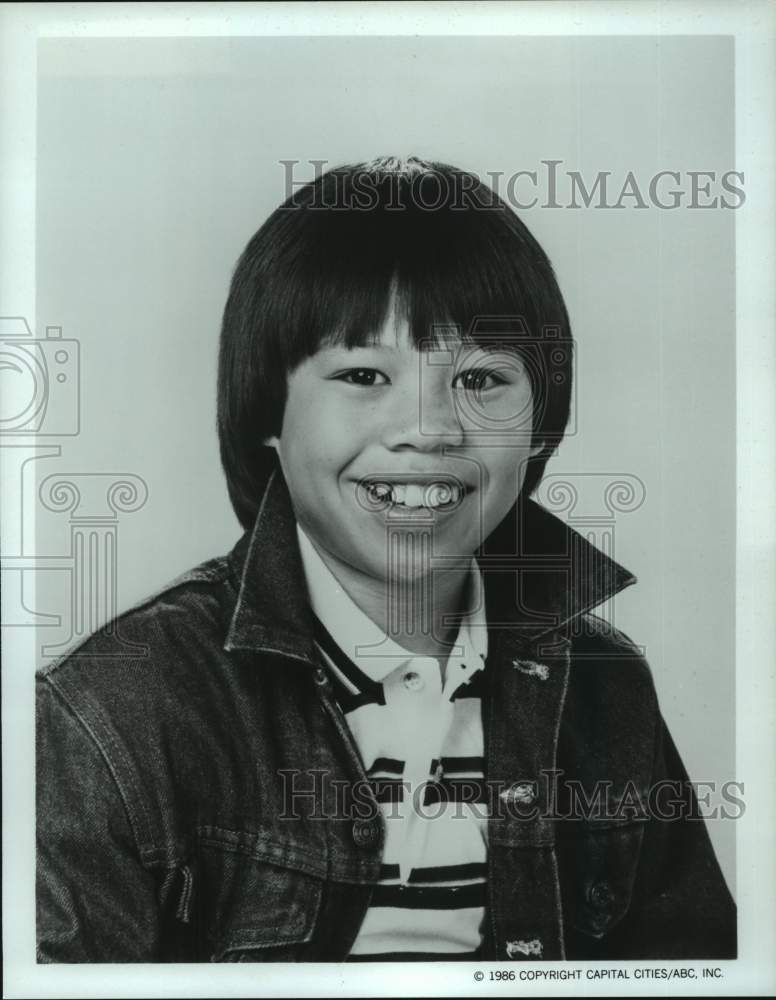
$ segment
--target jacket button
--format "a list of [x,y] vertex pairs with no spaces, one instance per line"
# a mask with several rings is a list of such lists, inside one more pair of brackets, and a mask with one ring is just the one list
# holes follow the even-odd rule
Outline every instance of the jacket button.
[[609,883],[605,881],[602,881],[593,885],[589,892],[589,899],[592,905],[599,909],[604,909],[608,907],[612,904],[614,898],[614,894]]
[[368,849],[376,846],[381,842],[382,832],[378,822],[361,819],[356,819],[353,824],[352,829],[353,840],[358,847]]
[[518,783],[513,785],[504,792],[501,793],[501,798],[508,802],[514,802],[523,805],[529,805],[534,802],[537,797],[536,791],[533,785],[529,783]]

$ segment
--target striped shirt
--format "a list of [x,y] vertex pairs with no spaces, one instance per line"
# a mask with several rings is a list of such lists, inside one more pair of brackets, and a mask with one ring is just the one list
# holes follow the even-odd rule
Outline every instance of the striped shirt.
[[486,800],[483,770],[483,737],[480,694],[488,642],[479,569],[473,559],[469,582],[473,611],[462,620],[443,678],[437,658],[410,653],[394,642],[352,602],[299,527],[299,541],[312,607],[317,619],[316,640],[385,820],[386,836],[380,879],[350,955],[357,960],[431,958],[449,960],[472,957],[480,944],[486,892]]

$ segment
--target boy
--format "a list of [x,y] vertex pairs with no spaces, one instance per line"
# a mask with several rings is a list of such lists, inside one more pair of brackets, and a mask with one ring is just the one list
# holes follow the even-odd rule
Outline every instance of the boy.
[[[625,637],[589,612],[634,578],[529,499],[567,424],[571,384],[571,340],[565,307],[547,257],[516,216],[471,174],[416,160],[388,160],[331,171],[295,194],[259,229],[238,263],[224,315],[219,368],[219,436],[231,500],[246,533],[229,556],[202,565],[120,620],[123,638],[147,645],[148,656],[125,657],[107,629],[39,676],[38,728],[39,958],[44,961],[275,961],[733,957],[735,953],[735,912],[683,769],[658,710],[648,667]],[[669,818],[654,791],[669,788],[675,806]]]

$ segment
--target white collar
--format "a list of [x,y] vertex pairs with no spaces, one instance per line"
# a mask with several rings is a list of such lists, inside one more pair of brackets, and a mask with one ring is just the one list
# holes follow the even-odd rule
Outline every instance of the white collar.
[[[417,656],[394,641],[385,633],[356,605],[331,572],[302,528],[297,523],[297,533],[312,609],[341,650],[374,682],[380,682],[390,673]],[[476,560],[472,557],[468,583],[469,590],[474,596],[474,610],[463,616],[448,664],[463,663],[468,664],[467,677],[482,668],[487,654],[487,631],[481,575]]]

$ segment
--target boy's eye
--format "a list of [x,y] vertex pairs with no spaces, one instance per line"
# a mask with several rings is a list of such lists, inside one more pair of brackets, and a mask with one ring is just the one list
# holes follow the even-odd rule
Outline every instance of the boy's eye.
[[476,391],[480,392],[501,385],[505,384],[505,379],[501,377],[496,370],[483,368],[477,368],[468,370],[458,374],[455,378],[453,384],[456,388],[461,388],[467,391]]
[[349,384],[368,387],[378,385],[387,384],[388,380],[386,376],[377,370],[369,368],[354,368],[342,372],[335,376],[336,379],[343,381]]

